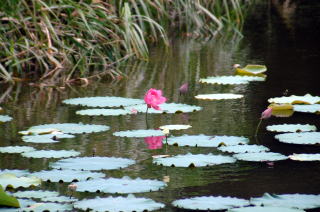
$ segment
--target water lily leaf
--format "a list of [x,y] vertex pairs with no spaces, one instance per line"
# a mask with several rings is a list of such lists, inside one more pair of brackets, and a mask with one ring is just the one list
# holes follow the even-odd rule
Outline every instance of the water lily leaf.
[[134,211],[138,212],[149,211],[157,210],[165,207],[165,205],[161,203],[156,202],[151,199],[145,198],[137,198],[132,195],[127,196],[129,197],[111,197],[103,198],[97,197],[94,199],[87,199],[79,201],[74,204],[74,208],[84,210],[82,211],[92,210],[98,212],[102,212],[106,211],[111,212],[116,212],[120,211],[125,212],[130,212]]
[[286,133],[277,135],[274,137],[280,141],[280,142],[294,144],[304,144],[309,145],[320,144],[320,132],[302,132],[300,133]]
[[5,147],[0,147],[0,153],[21,153],[26,152],[35,151],[35,148],[27,146],[9,146]]
[[29,198],[27,199],[33,198],[40,199],[46,197],[54,197],[59,196],[59,193],[54,191],[35,190],[30,190],[32,191],[21,191],[11,194],[14,196],[20,198]]
[[294,106],[293,110],[296,112],[314,113],[319,113],[320,111],[320,104],[313,104],[309,105],[294,105],[293,108]]
[[168,144],[171,145],[186,146],[207,147],[217,147],[223,144],[227,146],[232,145],[245,144],[249,143],[249,139],[244,137],[232,136],[210,136],[199,134],[201,135],[185,135],[177,137],[172,137],[168,138]]
[[193,154],[189,153],[185,155],[179,155],[171,157],[159,158],[154,158],[152,162],[158,165],[168,166],[183,167],[199,167],[217,165],[228,163],[232,163],[236,162],[236,159],[232,157],[228,156],[219,155],[207,154],[208,155],[200,154]]
[[[149,108],[148,110],[148,114],[150,113],[154,113],[158,114],[167,113],[171,114],[172,113],[180,113],[178,112],[184,113],[188,113],[192,112],[199,111],[203,108],[201,107],[192,105],[173,103],[164,103],[160,105],[161,110],[156,110],[152,108]],[[140,104],[142,105],[137,105],[133,106],[125,107],[126,110],[130,111],[134,109],[138,112],[140,112],[145,113],[147,109],[147,105],[145,104]]]
[[101,116],[99,115],[106,116],[115,116],[131,114],[131,112],[127,110],[121,109],[84,109],[86,110],[82,110],[76,111],[76,114],[80,115],[97,116]]
[[20,212],[21,210],[21,208],[28,207],[29,206],[35,203],[33,200],[25,199],[16,199],[19,201],[20,207],[20,208],[6,207],[1,206],[0,208],[0,212]]
[[96,192],[98,191],[106,193],[119,193],[123,194],[128,193],[139,193],[144,192],[157,191],[164,188],[167,185],[164,182],[156,180],[136,178],[137,179],[132,179],[128,177],[127,177],[120,178],[114,178],[102,179],[100,178],[87,181],[79,182],[77,184],[77,191],[84,192],[86,191],[91,192]]
[[294,106],[290,104],[271,104],[267,107],[270,108],[272,108],[272,111],[285,110],[293,110]]
[[73,105],[78,105],[90,107],[117,107],[141,104],[142,104],[145,102],[141,99],[136,99],[120,97],[106,96],[104,97],[85,97],[68,99],[63,101],[63,103]]
[[198,210],[223,210],[235,207],[239,207],[246,206],[250,204],[248,200],[231,197],[213,196],[205,196],[201,197],[196,197],[185,199],[176,200],[171,203],[176,207],[185,209]]
[[241,84],[246,84],[252,81],[264,81],[265,79],[264,77],[252,76],[219,76],[217,77],[212,77],[204,78],[200,79],[199,83],[217,84],[227,85],[228,84],[232,84],[236,85]]
[[25,176],[29,174],[30,174],[30,172],[26,170],[13,170],[3,169],[5,170],[0,170],[0,175],[5,174],[12,174],[18,177]]
[[319,153],[317,154],[295,154],[287,156],[292,160],[301,161],[320,161],[320,155]]
[[271,152],[260,152],[256,153],[246,153],[236,154],[232,156],[239,160],[248,161],[260,162],[275,161],[284,160],[288,159],[288,157],[279,153]]
[[62,204],[56,203],[38,202],[40,203],[35,203],[29,206],[30,207],[21,208],[21,211],[28,212],[35,212],[52,211],[72,211],[73,208],[71,204]]
[[55,135],[49,134],[46,134],[42,135],[30,135],[22,136],[22,140],[25,142],[30,143],[56,143],[60,141],[60,139],[69,138],[73,138],[76,136],[69,134],[59,134]]
[[64,203],[70,203],[78,201],[79,200],[73,197],[61,196],[56,196],[54,197],[45,197],[41,198],[41,201],[45,202],[49,202]]
[[262,72],[263,73],[267,71],[267,67],[264,65],[256,65],[250,64],[248,65],[247,65],[243,68],[236,68],[236,74],[252,76],[263,76]]
[[293,104],[313,104],[320,103],[320,97],[318,96],[312,96],[309,94],[307,94],[303,96],[298,96],[294,95],[281,97],[272,98],[268,99],[268,102],[271,103],[286,104],[284,103]]
[[4,188],[10,187],[15,188],[24,187],[37,186],[41,184],[41,180],[38,178],[33,176],[27,177],[17,177],[13,174],[5,173],[7,174],[1,174],[0,177],[0,185]]
[[36,172],[32,173],[32,175],[37,177],[43,180],[43,181],[58,182],[67,182],[80,181],[84,181],[90,179],[105,177],[106,175],[103,173],[86,171],[70,170],[60,170],[52,169],[54,170]]
[[159,136],[164,136],[164,133],[160,130],[154,130],[151,129],[147,130],[135,130],[121,131],[113,133],[114,136],[125,137],[142,137]]
[[19,201],[14,197],[8,195],[3,189],[1,185],[0,186],[0,207],[5,207],[3,206],[12,207],[19,208],[20,206]]
[[222,146],[217,149],[224,152],[233,153],[254,153],[270,151],[268,150],[270,149],[262,145],[236,145],[232,146]]
[[266,207],[259,206],[255,206],[253,207],[248,207],[236,208],[230,209],[226,212],[306,212],[303,210],[292,208],[281,207],[265,206]]
[[174,130],[181,130],[188,129],[192,127],[191,125],[165,125],[158,127],[163,130],[163,129]]
[[200,94],[196,96],[195,97],[195,98],[205,100],[221,100],[232,99],[236,99],[243,98],[243,95],[239,94],[225,93],[221,93],[219,94]]
[[273,110],[272,112],[272,116],[279,117],[289,117],[293,115],[294,111],[292,110]]
[[317,131],[316,126],[307,124],[281,124],[277,125],[270,125],[265,128],[269,131],[278,132],[296,132],[313,131]]
[[56,129],[64,133],[69,134],[76,134],[89,133],[106,131],[110,129],[110,127],[105,125],[84,124],[80,123],[58,123],[56,124],[46,124],[42,125],[34,126],[28,129],[28,131],[32,131],[36,129],[46,129],[51,128]]
[[263,205],[264,206],[288,207],[289,208],[310,209],[316,208],[320,207],[320,195],[304,194],[286,194],[278,195],[265,193],[262,197],[255,198],[251,198],[250,201],[251,204],[259,206]]
[[105,157],[78,157],[76,158],[69,158],[60,160],[56,162],[50,164],[50,167],[57,169],[62,169],[83,170],[90,170],[88,171],[97,170],[111,170],[115,169],[124,168],[131,165],[135,163],[135,161],[130,159],[125,158]]
[[0,115],[0,122],[7,122],[12,120],[12,117],[11,117],[7,115]]
[[79,152],[72,150],[39,150],[37,151],[27,152],[20,154],[24,157],[33,158],[61,158],[74,157],[80,155],[80,152]]
[[52,128],[38,128],[34,129],[30,129],[23,131],[19,131],[19,134],[22,135],[44,135],[48,134],[55,135],[63,134],[60,130]]

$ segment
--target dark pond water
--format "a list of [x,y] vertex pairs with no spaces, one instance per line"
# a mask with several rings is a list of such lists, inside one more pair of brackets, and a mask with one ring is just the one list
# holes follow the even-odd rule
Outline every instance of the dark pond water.
[[[60,102],[66,98],[89,96],[117,96],[143,98],[145,92],[151,87],[163,90],[169,102],[180,102],[202,106],[203,110],[195,113],[166,115],[148,115],[149,125],[155,128],[167,124],[191,124],[192,128],[182,132],[176,131],[173,135],[190,134],[227,135],[245,136],[250,138],[252,143],[258,142],[268,147],[273,151],[288,155],[294,153],[313,153],[320,152],[320,146],[303,146],[283,144],[274,139],[274,134],[265,130],[266,124],[283,123],[306,123],[313,124],[320,128],[319,115],[297,113],[287,118],[273,117],[263,123],[257,141],[252,138],[261,113],[267,106],[267,98],[281,96],[287,90],[289,94],[302,95],[309,93],[313,95],[320,95],[320,55],[319,51],[320,41],[320,1],[293,1],[288,8],[284,8],[281,1],[272,1],[258,4],[248,15],[242,38],[235,35],[230,35],[211,40],[171,39],[171,47],[168,51],[163,47],[152,47],[150,62],[132,61],[120,68],[128,77],[111,83],[100,81],[95,82],[86,87],[71,87],[59,92],[48,89],[40,90],[21,85],[16,86],[10,94],[12,98],[2,106],[8,115],[14,117],[13,121],[1,125],[0,131],[1,137],[0,146],[25,145],[17,133],[34,125],[50,123],[78,122],[109,125],[112,129],[106,132],[79,136],[54,144],[28,144],[39,149],[73,149],[81,152],[81,156],[90,156],[92,148],[96,147],[98,156],[111,156],[126,157],[137,160],[136,164],[120,171],[106,171],[108,176],[117,177],[127,176],[157,179],[162,180],[164,176],[170,176],[170,181],[167,188],[160,192],[142,193],[135,196],[149,197],[168,206],[162,211],[177,211],[169,204],[175,199],[194,196],[217,195],[247,198],[259,196],[266,192],[281,194],[286,193],[297,193],[318,194],[320,190],[320,162],[299,162],[289,161],[277,162],[271,168],[265,164],[246,162],[203,168],[183,168],[161,167],[152,164],[151,156],[165,153],[165,149],[149,150],[143,139],[133,139],[114,137],[112,133],[121,130],[146,129],[145,114],[116,117],[93,117],[81,116],[74,114],[79,107],[65,105]],[[200,78],[216,75],[233,75],[232,67],[233,63],[248,64],[266,64],[268,69],[266,81],[237,86],[224,86],[202,85],[198,83]],[[48,169],[48,164],[55,160],[39,159],[26,159],[17,154],[0,154],[0,168],[39,170]],[[244,98],[240,100],[214,101],[195,100],[194,95],[202,93],[221,93],[228,92],[244,94]],[[216,148],[169,147],[166,154],[201,153],[216,153]],[[66,191],[66,184],[56,184],[44,183],[43,188],[60,191],[63,195]],[[185,82],[189,82],[191,91],[187,96],[179,97],[178,87]],[[109,196],[106,194],[86,194],[76,193],[79,198],[99,196]]]

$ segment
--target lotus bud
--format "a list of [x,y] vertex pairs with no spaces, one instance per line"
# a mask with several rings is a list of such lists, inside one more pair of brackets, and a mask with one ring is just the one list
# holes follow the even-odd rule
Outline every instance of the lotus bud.
[[164,128],[162,131],[166,136],[169,135],[170,132],[168,128]]
[[188,83],[185,83],[182,85],[181,86],[179,89],[180,95],[185,94],[188,92]]
[[235,64],[234,63],[233,68],[240,68],[242,66],[239,64]]
[[267,119],[271,117],[272,113],[272,108],[270,108],[272,107],[268,108],[264,111],[262,113],[260,119]]
[[76,191],[77,187],[78,186],[74,183],[72,183],[68,185],[68,189],[71,191]]

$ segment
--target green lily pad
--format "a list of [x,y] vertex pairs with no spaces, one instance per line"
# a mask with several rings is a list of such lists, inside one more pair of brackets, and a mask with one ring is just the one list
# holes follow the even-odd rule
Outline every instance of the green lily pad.
[[171,157],[157,158],[153,158],[153,163],[157,164],[158,165],[168,166],[181,167],[199,167],[217,165],[228,163],[232,163],[236,162],[236,159],[232,157],[228,156],[219,155],[207,154],[208,155],[200,154],[194,154],[196,155],[189,153],[185,155],[179,155]]
[[33,129],[29,129],[24,131],[19,131],[19,134],[22,135],[47,135],[45,134],[56,135],[63,134],[60,130],[52,128],[37,128]]
[[32,173],[32,175],[37,177],[43,180],[43,181],[58,182],[67,182],[80,181],[84,181],[90,179],[105,177],[106,176],[104,173],[85,171],[71,170],[65,169],[67,170],[60,170],[52,169],[54,170],[36,172]]
[[28,129],[28,131],[32,131],[36,129],[46,129],[51,128],[56,129],[64,133],[69,134],[76,134],[89,133],[106,131],[110,129],[110,127],[105,125],[84,124],[80,123],[58,123],[56,124],[46,124],[42,125],[34,126]]
[[167,129],[170,131],[171,130],[181,130],[188,129],[192,127],[191,125],[165,125],[158,127],[162,130]]
[[91,171],[96,170],[110,170],[124,168],[131,165],[135,163],[135,161],[130,159],[125,158],[105,157],[78,157],[76,158],[69,158],[60,160],[50,164],[50,167],[57,169],[62,169],[83,170],[87,170]]
[[41,180],[38,178],[33,176],[27,177],[17,177],[13,174],[5,173],[7,174],[1,174],[0,177],[0,185],[4,188],[10,187],[15,188],[24,187],[26,188],[32,186],[37,186],[41,184]]
[[314,113],[320,113],[320,104],[313,104],[309,105],[295,105],[293,106],[293,110],[296,112]]
[[25,176],[29,174],[30,174],[30,172],[26,170],[13,170],[3,169],[5,170],[0,170],[0,175],[5,174],[12,174],[18,177]]
[[77,201],[79,200],[73,197],[61,196],[56,196],[54,197],[45,197],[41,198],[41,201],[45,202],[49,202],[64,203],[72,203]]
[[121,131],[113,133],[114,136],[125,137],[142,137],[159,136],[164,136],[164,133],[160,130],[154,130],[151,129],[147,130],[135,130]]
[[0,147],[0,153],[21,153],[26,152],[35,151],[35,148],[27,146],[9,146],[5,147]]
[[287,103],[292,104],[315,104],[320,103],[320,97],[318,96],[312,96],[309,94],[307,94],[303,96],[298,96],[294,95],[281,97],[272,98],[268,99],[268,102],[271,103],[283,104]]
[[315,131],[317,130],[316,126],[307,124],[280,124],[278,125],[271,125],[266,128],[268,131],[279,132],[302,132],[311,131]]
[[252,76],[261,74],[267,71],[267,67],[264,65],[255,65],[249,64],[242,68],[236,68],[237,75],[238,74],[250,75]]
[[0,122],[7,122],[12,120],[12,117],[11,117],[7,115],[0,115]]
[[320,195],[304,194],[286,194],[278,195],[265,193],[262,197],[255,198],[251,198],[250,201],[251,204],[259,206],[269,206],[284,207],[293,208],[304,209],[308,209],[319,208],[320,206]]
[[224,76],[212,77],[204,78],[200,79],[199,83],[217,84],[227,85],[230,84],[235,85],[242,84],[246,84],[252,81],[265,81],[265,79],[264,77],[252,76],[240,76],[236,75],[238,76]]
[[274,137],[280,141],[280,142],[294,144],[302,144],[309,145],[320,144],[320,132],[302,132],[300,133],[286,133],[277,135]]
[[80,152],[79,152],[72,150],[39,150],[37,151],[27,152],[20,154],[24,157],[33,158],[61,158],[74,157],[80,155]]
[[28,199],[16,199],[19,201],[20,207],[21,208],[5,207],[1,206],[0,208],[0,212],[20,212],[22,207],[23,208],[24,208],[29,206],[35,204],[35,201]]
[[219,100],[236,99],[243,98],[243,95],[239,94],[225,93],[222,93],[218,94],[200,94],[196,96],[195,97],[195,98],[203,100]]
[[234,153],[254,153],[270,151],[268,150],[270,149],[262,145],[235,145],[233,146],[222,146],[217,149],[223,152]]
[[136,99],[120,97],[106,96],[104,97],[85,97],[68,99],[63,101],[63,103],[73,105],[78,105],[90,107],[122,107],[132,105],[142,104],[145,102],[141,99]]
[[[148,114],[150,113],[154,113],[159,114],[166,113],[170,114],[182,112],[180,113],[188,113],[192,112],[199,111],[203,108],[199,106],[198,106],[177,103],[163,103],[160,108],[162,109],[160,110],[156,110],[152,108],[149,108],[148,110]],[[126,107],[124,108],[129,111],[135,110],[138,112],[145,113],[147,109],[147,105],[145,104],[140,104],[142,105],[138,105]]]
[[236,208],[230,209],[226,212],[306,212],[303,210],[292,208],[281,207],[265,206],[266,207],[258,206],[254,206],[252,207],[248,207]]
[[239,207],[246,206],[250,204],[248,200],[231,197],[213,196],[205,196],[201,197],[195,197],[184,199],[176,200],[171,203],[176,207],[185,209],[196,210],[223,210],[235,207]]
[[103,198],[97,197],[94,199],[87,199],[79,201],[74,204],[74,208],[84,210],[82,211],[92,210],[98,212],[106,212],[104,211],[113,212],[120,212],[118,211],[126,212],[130,212],[134,211],[138,212],[149,211],[157,210],[165,207],[165,205],[161,203],[156,202],[151,199],[145,198],[140,198],[142,197],[137,198],[132,195],[127,196],[129,197],[111,197]]
[[40,199],[46,197],[54,197],[59,196],[59,193],[54,191],[35,190],[30,190],[32,191],[21,191],[11,194],[14,196],[20,198],[29,198],[27,199],[33,198]]
[[77,191],[82,192],[88,191],[89,192],[93,192],[114,193],[118,193],[122,194],[129,193],[139,193],[144,192],[157,191],[164,188],[166,185],[166,183],[157,180],[143,179],[140,178],[132,179],[128,177],[124,177],[122,178],[112,178],[104,179],[100,178],[87,181],[79,182],[77,184]]
[[5,206],[6,207],[12,207],[19,208],[20,206],[19,201],[14,197],[8,195],[3,189],[1,185],[0,186],[0,208]]
[[301,161],[320,161],[320,155],[319,153],[317,154],[295,154],[287,156],[292,160]]
[[60,142],[60,139],[70,138],[74,138],[76,136],[69,134],[59,134],[55,135],[49,134],[46,134],[42,135],[30,135],[22,136],[22,140],[25,142],[30,143],[55,143]]
[[284,160],[288,159],[288,157],[279,153],[271,152],[259,152],[257,153],[246,153],[236,154],[232,156],[236,158],[236,159],[244,161],[262,162],[275,161]]
[[80,115],[97,116],[115,116],[131,114],[131,112],[127,110],[121,109],[84,109],[86,110],[82,110],[76,111],[76,114]]
[[19,210],[26,212],[35,212],[52,211],[72,211],[73,209],[72,205],[70,204],[62,204],[56,203],[38,202],[40,203],[35,203],[32,205],[28,207],[22,208]]
[[232,136],[210,136],[199,134],[201,135],[185,135],[177,137],[172,137],[168,138],[168,144],[171,145],[186,146],[207,147],[217,147],[221,145],[225,145],[227,146],[232,145],[245,144],[249,143],[249,139],[244,137]]

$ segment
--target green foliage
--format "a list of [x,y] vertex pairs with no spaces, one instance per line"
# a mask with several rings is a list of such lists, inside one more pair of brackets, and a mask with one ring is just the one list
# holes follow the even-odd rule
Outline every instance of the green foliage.
[[20,206],[19,201],[14,197],[12,197],[6,194],[3,189],[1,185],[0,186],[0,206],[6,206],[19,208]]

